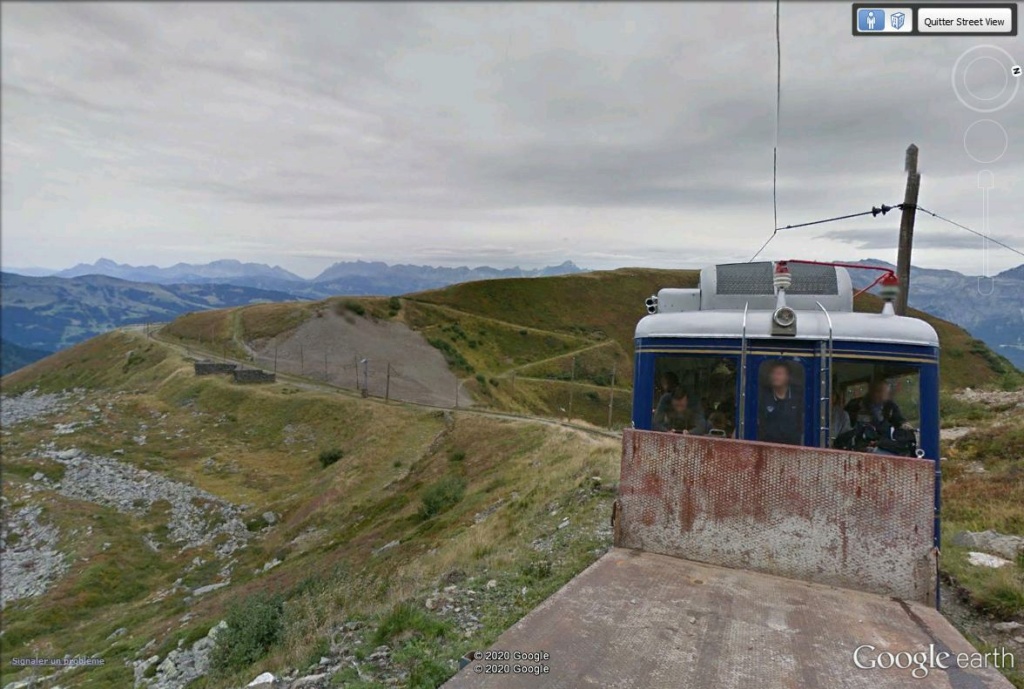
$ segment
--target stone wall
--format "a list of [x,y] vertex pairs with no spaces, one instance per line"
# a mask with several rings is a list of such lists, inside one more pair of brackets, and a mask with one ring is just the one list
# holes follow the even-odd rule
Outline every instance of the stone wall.
[[258,369],[235,369],[233,372],[234,381],[237,383],[249,384],[254,383],[274,383],[276,379],[275,373],[265,371]]
[[208,361],[198,361],[194,363],[195,375],[205,375],[231,373],[237,369],[237,364]]

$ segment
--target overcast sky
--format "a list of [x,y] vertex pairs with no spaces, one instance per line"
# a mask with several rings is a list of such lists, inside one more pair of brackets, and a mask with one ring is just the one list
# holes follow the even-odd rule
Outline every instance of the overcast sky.
[[[772,230],[772,149],[775,138],[775,3],[679,3],[644,4],[148,3],[4,3],[2,10],[2,260],[5,267],[64,267],[105,257],[121,262],[164,265],[228,258],[278,264],[307,276],[338,260],[363,259],[441,265],[542,266],[570,259],[585,267],[688,266],[749,258]],[[1024,248],[1024,96],[1007,67],[1024,62],[1023,38],[884,38],[851,36],[851,3],[782,2],[782,73],[778,198],[780,225],[798,223],[902,201],[904,152],[911,141],[921,146],[922,206],[978,229],[986,228],[978,172],[992,171],[987,232]],[[781,232],[765,252],[767,258],[895,259],[899,213]],[[999,249],[984,253],[980,238],[919,215],[914,263],[972,273],[996,272],[1022,263],[1020,257]],[[955,63],[969,48],[997,45],[973,51],[960,64],[961,96],[988,114],[966,108],[953,89]]]

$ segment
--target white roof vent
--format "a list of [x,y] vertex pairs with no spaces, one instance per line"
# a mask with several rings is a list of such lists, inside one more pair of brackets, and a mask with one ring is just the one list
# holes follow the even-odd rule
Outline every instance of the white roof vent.
[[[703,268],[700,277],[700,310],[742,310],[749,304],[750,310],[775,310],[776,304],[773,262],[766,261],[754,263],[725,264]],[[818,301],[831,312],[853,310],[853,286],[847,270],[841,267],[797,262],[788,262],[791,284],[785,289],[787,305],[798,310],[818,310]]]

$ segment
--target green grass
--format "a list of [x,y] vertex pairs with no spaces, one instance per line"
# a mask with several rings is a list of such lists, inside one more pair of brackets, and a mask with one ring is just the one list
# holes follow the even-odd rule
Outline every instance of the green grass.
[[429,639],[441,637],[449,632],[449,626],[440,619],[426,611],[423,607],[407,601],[398,604],[380,620],[374,635],[374,643],[379,644],[391,643],[400,636],[405,638],[416,635]]
[[429,519],[451,508],[464,498],[466,487],[466,481],[458,476],[448,475],[428,487],[421,496],[422,504],[418,515],[423,519]]
[[338,448],[332,448],[321,451],[318,457],[321,466],[325,468],[334,464],[340,460],[344,455],[343,451]]
[[211,664],[214,668],[223,672],[237,671],[248,667],[263,657],[281,640],[283,628],[283,604],[280,598],[259,592],[231,605],[226,616],[227,628],[218,634],[211,658]]

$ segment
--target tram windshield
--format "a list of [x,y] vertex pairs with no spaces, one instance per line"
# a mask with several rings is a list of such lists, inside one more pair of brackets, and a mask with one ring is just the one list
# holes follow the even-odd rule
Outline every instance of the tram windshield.
[[[820,360],[812,356],[783,358],[761,357],[750,363],[747,375],[746,437],[771,443],[825,445],[841,449],[913,455],[920,443],[917,430],[921,417],[920,373],[914,364],[835,357],[831,366],[831,399],[819,383]],[[672,354],[655,358],[651,429],[659,431],[737,438],[740,421],[738,376],[739,358],[709,354]]]
[[[917,367],[888,362],[877,364],[839,360],[834,361],[832,385],[833,389],[831,435],[836,446],[848,446],[852,443],[855,450],[858,443],[898,454],[911,454],[917,446],[916,431],[920,422],[920,375]],[[871,437],[844,441],[844,433],[862,434],[866,429]]]
[[724,437],[735,437],[736,421],[737,359],[733,357],[687,355],[656,358],[652,426],[655,430],[701,434]]

